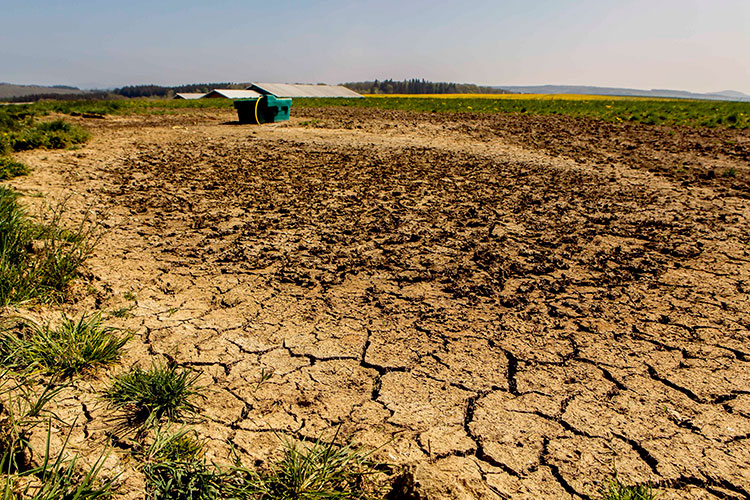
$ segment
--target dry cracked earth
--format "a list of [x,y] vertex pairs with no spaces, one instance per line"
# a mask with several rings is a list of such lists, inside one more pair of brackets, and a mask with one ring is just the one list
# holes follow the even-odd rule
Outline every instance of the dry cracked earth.
[[[75,207],[94,211],[109,230],[88,266],[91,290],[66,307],[73,311],[129,309],[130,317],[111,321],[136,333],[121,366],[78,383],[61,406],[82,414],[72,440],[81,449],[102,444],[111,433],[107,410],[96,395],[111,374],[160,356],[200,371],[209,389],[202,404],[207,420],[196,428],[210,443],[210,457],[226,462],[232,445],[247,460],[261,464],[279,451],[279,433],[309,440],[341,428],[339,437],[377,451],[375,456],[404,470],[394,490],[404,498],[592,499],[615,470],[624,483],[657,485],[662,499],[750,499],[750,133],[611,124],[560,117],[445,115],[362,110],[294,108],[292,122],[257,127],[237,125],[230,111],[186,111],[171,115],[79,119],[94,137],[82,150],[19,154],[35,172],[12,183],[21,190],[54,199],[72,191]],[[121,491],[139,499],[139,479],[124,450],[115,449],[108,466],[123,473]]]

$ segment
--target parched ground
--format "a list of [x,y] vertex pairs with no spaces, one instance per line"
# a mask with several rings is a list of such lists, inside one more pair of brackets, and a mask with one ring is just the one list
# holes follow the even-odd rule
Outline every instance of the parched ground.
[[[36,170],[13,185],[54,198],[73,191],[73,203],[93,209],[110,229],[89,265],[95,296],[82,294],[71,310],[116,309],[134,304],[130,319],[111,319],[137,334],[123,363],[114,372],[158,355],[204,372],[209,391],[203,404],[208,421],[197,428],[211,442],[210,456],[226,462],[231,444],[249,461],[263,462],[280,448],[276,432],[307,439],[329,434],[340,424],[342,437],[377,451],[378,458],[410,470],[402,486],[417,498],[596,498],[600,484],[616,470],[623,483],[656,483],[663,499],[750,498],[750,133],[619,125],[561,117],[437,115],[350,109],[294,109],[291,123],[240,127],[230,111],[187,111],[176,114],[81,120],[94,136],[82,150],[18,155]],[[67,401],[70,411],[82,412],[73,441],[82,448],[104,442],[111,428],[106,408],[96,397],[107,375],[80,382]],[[125,471],[123,489],[137,488],[138,480],[124,450],[110,458],[113,469]]]

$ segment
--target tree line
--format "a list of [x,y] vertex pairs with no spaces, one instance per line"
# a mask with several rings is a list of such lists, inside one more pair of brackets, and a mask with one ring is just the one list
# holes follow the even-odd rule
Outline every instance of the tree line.
[[178,93],[206,93],[216,89],[244,89],[250,84],[246,83],[236,83],[222,82],[220,83],[200,83],[175,86],[141,85],[126,86],[112,90],[112,93],[130,98],[145,97],[171,97]]
[[[126,86],[109,90],[94,90],[80,94],[51,94],[44,93],[6,98],[1,100],[13,102],[29,102],[44,99],[67,100],[94,99],[140,98],[146,97],[170,98],[179,93],[206,93],[218,88],[223,89],[246,89],[250,83],[239,83],[221,82],[219,83],[198,83],[175,86],[163,86],[151,84]],[[381,80],[357,82],[349,82],[342,85],[357,92],[365,94],[426,94],[477,93],[494,94],[507,93],[507,91],[492,87],[446,82],[433,82],[422,79],[414,79],[399,81],[387,79]],[[76,88],[63,86],[55,86],[55,88]]]
[[422,79],[414,79],[399,81],[395,81],[391,79],[379,81],[379,80],[359,82],[347,82],[342,85],[358,93],[369,94],[437,94],[466,93],[494,93],[496,94],[507,93],[507,91],[497,88],[484,86],[480,86],[473,84],[464,84],[448,82],[433,82]]
[[[95,100],[150,97],[161,98],[170,98],[179,93],[206,93],[218,88],[225,89],[244,89],[251,84],[245,83],[236,83],[222,82],[220,83],[200,83],[175,86],[162,86],[150,84],[146,85],[136,85],[126,86],[109,90],[94,90],[78,93],[62,94],[41,92],[37,94],[6,97],[0,100],[7,102],[34,102],[40,100]],[[56,86],[53,88],[63,88],[63,86]],[[67,88],[78,90],[73,87],[64,87]]]

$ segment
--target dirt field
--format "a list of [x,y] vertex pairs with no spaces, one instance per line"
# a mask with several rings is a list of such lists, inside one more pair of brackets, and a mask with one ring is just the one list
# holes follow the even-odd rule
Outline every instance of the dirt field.
[[[291,123],[240,127],[232,111],[185,111],[175,115],[80,120],[94,136],[80,151],[36,151],[17,156],[36,170],[12,185],[53,199],[73,191],[75,207],[92,207],[110,230],[88,266],[96,295],[83,293],[70,311],[110,310],[135,304],[130,318],[110,320],[136,332],[125,360],[112,373],[159,355],[202,371],[209,388],[200,433],[211,440],[210,456],[226,463],[231,443],[250,462],[268,460],[281,446],[275,431],[307,439],[329,434],[342,423],[341,436],[370,448],[382,447],[377,458],[409,469],[401,485],[417,499],[492,498],[534,499],[596,498],[601,483],[616,471],[625,484],[651,482],[661,487],[661,499],[750,498],[750,131],[700,131],[602,123],[561,117],[437,115],[346,109],[294,109]],[[72,441],[81,449],[102,445],[110,429],[105,405],[96,397],[108,374],[79,382],[66,402],[71,413],[83,413]],[[124,450],[116,450],[109,467],[124,472],[122,489],[137,499],[138,478]]]

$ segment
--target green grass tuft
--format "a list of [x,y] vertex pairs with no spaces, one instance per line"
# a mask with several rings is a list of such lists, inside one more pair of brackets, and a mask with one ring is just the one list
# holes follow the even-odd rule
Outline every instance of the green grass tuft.
[[[68,442],[73,426],[65,423],[46,407],[66,386],[57,384],[55,379],[47,380],[40,377],[38,371],[26,370],[16,373],[5,370],[0,375],[0,489],[4,500],[96,500],[110,498],[115,477],[103,481],[98,478],[106,457],[102,453],[91,468],[84,469],[79,466],[77,455],[70,458],[67,449]],[[50,453],[53,420],[69,428],[61,449],[55,456]],[[43,424],[47,430],[46,445],[43,450],[33,448],[31,444],[32,431]]]
[[42,148],[47,149],[63,149],[86,142],[90,135],[80,127],[68,123],[60,119],[46,122],[35,121],[33,111],[27,114],[10,112],[6,110],[0,110],[0,130],[2,138],[0,142],[0,155],[15,151],[22,151]]
[[0,373],[0,473],[11,474],[24,471],[29,468],[31,452],[29,440],[33,429],[45,422],[58,418],[46,409],[47,404],[65,387],[56,385],[55,381],[46,381],[41,383],[36,375],[11,373],[8,369]]
[[173,433],[168,425],[166,428],[156,427],[152,443],[135,456],[144,463],[143,471],[146,478],[149,497],[155,500],[172,500],[215,499],[220,498],[226,476],[217,465],[207,465],[204,459],[205,443],[198,439],[195,431],[182,427]]
[[7,180],[22,175],[29,174],[29,168],[22,163],[18,162],[6,157],[0,157],[0,180]]
[[134,304],[129,306],[125,306],[112,310],[109,314],[110,317],[123,318],[127,318],[131,316],[131,311],[135,308]]
[[[225,476],[217,466],[209,465],[202,461],[198,462],[182,462],[166,461],[147,464],[143,469],[147,484],[148,498],[155,500],[213,500],[227,497],[222,494],[224,487]],[[249,497],[233,497],[237,498],[251,498]]]
[[25,367],[39,367],[46,372],[66,377],[80,372],[88,368],[112,363],[119,359],[123,346],[130,340],[130,335],[117,335],[118,329],[102,325],[101,314],[94,314],[87,317],[83,315],[77,322],[63,315],[59,325],[54,328],[47,325],[42,326],[32,322],[25,322],[27,333],[20,338],[5,330],[0,337],[0,361],[4,360],[8,363],[8,353],[12,353],[17,364],[21,363]]
[[656,500],[657,494],[650,485],[642,485],[630,486],[623,484],[615,473],[615,477],[605,485],[601,492],[600,500]]
[[186,368],[181,368],[176,365],[154,362],[148,370],[137,367],[114,378],[110,387],[103,396],[108,401],[111,407],[121,410],[124,414],[127,424],[147,427],[164,419],[174,422],[182,422],[195,417],[200,413],[200,407],[193,402],[202,392],[202,388],[197,385],[198,374]]
[[39,224],[29,217],[18,201],[18,194],[0,185],[0,306],[36,299],[46,301],[62,299],[68,284],[79,275],[79,268],[89,256],[101,235],[93,222],[86,218],[75,227],[71,229],[61,226],[65,209],[64,202],[48,212],[49,224]]
[[98,478],[106,458],[104,454],[99,457],[91,468],[82,471],[78,465],[78,455],[69,460],[65,459],[68,441],[66,440],[57,456],[51,456],[50,451],[51,424],[47,432],[47,443],[41,465],[21,471],[4,470],[5,474],[1,481],[4,500],[101,500],[111,498],[113,485],[116,477],[104,481]]
[[[281,500],[373,500],[382,497],[384,482],[374,480],[376,475],[384,477],[377,468],[381,466],[371,460],[368,454],[364,454],[348,445],[340,446],[334,443],[335,437],[329,442],[319,440],[309,445],[300,445],[285,441],[284,457],[267,470],[260,472],[243,467],[240,463],[227,467],[206,463],[205,459],[187,459],[195,450],[195,440],[191,438],[190,454],[186,455],[181,451],[176,455],[169,453],[150,453],[151,459],[144,467],[149,495],[155,500],[224,499]],[[174,443],[181,442],[189,433],[184,429],[175,434],[163,433],[160,437],[159,430],[151,449],[172,449]]]
[[192,462],[202,460],[205,450],[205,443],[199,439],[194,431],[184,426],[173,433],[168,425],[165,429],[157,428],[153,440],[143,453],[141,458],[148,463],[159,462]]
[[370,459],[369,454],[365,454],[349,445],[339,446],[334,443],[339,431],[328,443],[320,439],[311,444],[298,444],[286,441],[284,457],[269,470],[260,474],[255,481],[248,483],[251,489],[255,488],[256,497],[263,500],[288,499],[310,500],[317,499],[354,499],[361,500],[377,498],[379,487],[374,478],[379,472],[377,463]]

